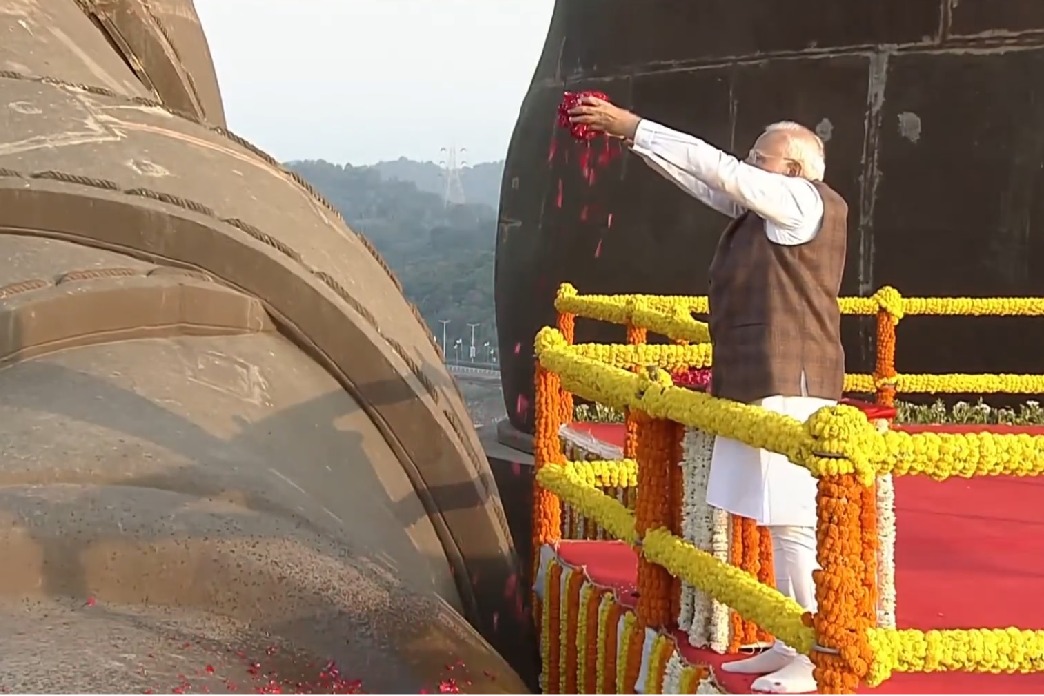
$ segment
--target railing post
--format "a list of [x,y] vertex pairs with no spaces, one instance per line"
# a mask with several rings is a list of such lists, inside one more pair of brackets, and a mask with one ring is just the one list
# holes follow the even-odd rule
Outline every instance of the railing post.
[[[874,626],[879,616],[883,625],[894,627],[894,576],[891,571],[894,560],[895,531],[894,524],[894,491],[891,475],[878,476],[873,485],[863,487],[861,500],[864,530],[875,530],[876,543],[864,545],[863,561],[867,568],[867,585],[874,611]],[[876,293],[879,305],[876,315],[876,350],[874,376],[876,403],[883,406],[894,407],[897,375],[895,364],[897,323],[903,311],[902,297],[893,289],[886,288]]]
[[896,372],[895,365],[896,320],[885,308],[879,308],[876,314],[876,353],[874,377],[875,389],[875,399],[877,404],[887,406],[894,406]]
[[[623,450],[624,458],[637,459],[639,422],[636,416],[628,408],[625,413],[625,438]],[[626,337],[628,345],[636,345],[645,343],[647,338],[647,330],[628,323],[626,329]],[[640,370],[643,366],[636,366],[635,371]]]
[[[534,474],[549,463],[559,464],[564,462],[560,437],[562,421],[561,394],[561,382],[558,375],[545,369],[537,362],[535,373],[534,406],[535,412],[534,443]],[[532,530],[533,578],[537,575],[540,550],[543,545],[556,542],[561,538],[562,531],[561,514],[561,503],[558,497],[538,484],[534,477],[533,485]]]
[[[817,609],[812,621],[817,640],[812,656],[819,693],[852,694],[868,672],[873,659],[866,631],[875,624],[876,614],[875,586],[876,580],[875,568],[864,562],[869,557],[876,558],[877,541],[876,526],[865,514],[868,500],[871,515],[875,507],[873,498],[866,495],[867,488],[856,473],[820,475],[817,485],[817,559],[819,567],[814,573]],[[838,408],[820,410],[809,420],[809,431],[812,435],[811,448],[814,457],[837,461],[847,461],[844,446],[838,447],[837,437],[858,436],[860,427],[872,427]],[[825,439],[824,433],[829,433],[831,439]]]
[[[640,539],[650,530],[671,527],[672,478],[671,469],[677,448],[678,426],[673,421],[649,418],[643,414],[634,415],[642,420],[637,443],[638,489],[635,516],[637,533]],[[638,571],[638,598],[636,616],[642,627],[664,628],[671,623],[673,577],[660,565],[647,561],[639,554]]]
[[[557,319],[557,327],[568,345],[573,345],[575,342],[575,326],[576,314],[559,312]],[[560,404],[562,411],[561,421],[563,424],[572,423],[574,418],[574,403],[573,394],[560,387]]]

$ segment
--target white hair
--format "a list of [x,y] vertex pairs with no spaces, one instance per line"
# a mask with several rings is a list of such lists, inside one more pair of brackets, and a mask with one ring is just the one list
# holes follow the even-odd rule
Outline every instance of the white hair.
[[772,124],[765,128],[765,133],[776,132],[781,132],[787,135],[787,152],[786,157],[801,164],[804,176],[808,179],[814,181],[822,181],[825,174],[825,147],[823,141],[816,133],[804,126],[792,121],[781,121]]

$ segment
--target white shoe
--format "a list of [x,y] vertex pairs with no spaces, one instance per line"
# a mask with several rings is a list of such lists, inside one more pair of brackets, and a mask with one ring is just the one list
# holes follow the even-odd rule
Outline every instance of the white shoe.
[[723,671],[732,673],[745,674],[767,674],[774,673],[786,667],[795,657],[796,653],[777,640],[768,650],[749,658],[723,663],[721,667]]
[[753,682],[752,691],[765,693],[784,694],[804,694],[817,692],[817,687],[813,674],[814,666],[810,659],[803,655],[796,656],[785,666],[770,674],[760,677]]

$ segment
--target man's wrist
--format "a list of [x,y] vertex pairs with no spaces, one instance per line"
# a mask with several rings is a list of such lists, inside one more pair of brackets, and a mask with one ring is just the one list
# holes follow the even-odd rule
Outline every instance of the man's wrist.
[[634,113],[628,115],[629,119],[624,130],[623,137],[626,140],[634,142],[640,124],[642,119]]

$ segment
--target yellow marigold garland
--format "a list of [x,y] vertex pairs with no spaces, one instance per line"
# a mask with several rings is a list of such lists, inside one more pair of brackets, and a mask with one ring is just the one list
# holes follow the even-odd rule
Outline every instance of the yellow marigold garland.
[[706,679],[710,678],[710,671],[706,666],[686,665],[683,669],[681,679],[681,687],[680,692],[683,694],[696,694],[701,683]]
[[680,304],[654,306],[650,301],[639,298],[633,302],[630,322],[672,339],[708,344],[711,340],[708,324],[695,319],[688,303]]
[[609,633],[608,620],[614,601],[613,592],[604,591],[599,594],[599,600],[597,606],[596,624],[594,629],[595,669],[595,677],[593,686],[584,693],[606,693],[607,685],[605,681],[608,654],[607,647],[609,640]]
[[661,632],[654,640],[649,656],[649,664],[643,690],[643,694],[655,694],[662,693],[663,679],[667,661],[674,649],[674,642]]
[[622,689],[617,693],[626,694],[632,694],[636,692],[637,680],[640,673],[643,654],[645,630],[637,616],[635,622],[628,635],[628,639]]
[[580,481],[573,477],[566,468],[560,465],[548,465],[537,471],[536,478],[539,485],[566,500],[582,514],[595,520],[615,538],[632,543],[637,540],[634,515],[623,503]]
[[575,355],[599,362],[620,369],[631,369],[637,366],[655,366],[670,372],[692,368],[705,368],[711,365],[711,345],[706,343],[691,345],[637,343],[639,344],[579,344],[572,347],[571,352]]
[[674,386],[669,373],[658,369],[642,370],[641,374],[630,373],[571,353],[556,330],[544,327],[537,336],[537,351],[541,365],[561,376],[562,383],[572,392],[614,407],[641,411],[655,418],[663,418],[746,442],[753,446],[795,456],[807,441],[803,424],[795,419],[766,411],[760,407],[712,397],[706,394]]
[[[559,407],[561,412],[560,419],[560,423],[568,423],[572,422],[574,415],[574,403],[572,393],[567,391],[559,385],[560,392],[559,397]],[[574,344],[575,318],[575,314],[561,313],[558,316],[557,326],[565,341],[570,345]]]
[[699,342],[709,342],[710,338],[706,323],[694,319],[692,314],[707,314],[707,299],[680,296],[626,295],[579,295],[574,287],[564,283],[559,289],[555,305],[557,311],[620,325],[632,324],[671,338]]
[[637,462],[631,458],[621,460],[588,460],[567,462],[565,466],[573,479],[593,487],[603,488],[632,487],[637,486]]
[[702,590],[721,602],[735,609],[743,616],[763,626],[779,639],[805,654],[810,653],[815,634],[802,621],[803,610],[794,600],[763,584],[746,572],[719,561],[711,555],[672,535],[665,528],[649,531],[643,540],[642,552],[647,559],[663,566],[669,571]]
[[632,645],[636,642],[640,645],[640,640],[635,640],[636,627],[637,623],[633,612],[625,612],[623,622],[623,628],[618,638],[617,645],[618,652],[622,653],[617,660],[616,680],[614,693],[619,694],[631,693],[634,688],[633,679],[630,686],[626,686],[628,675],[628,669],[632,652]]
[[868,631],[868,641],[873,654],[873,663],[867,681],[872,686],[878,685],[894,672],[919,672],[955,671],[989,673],[1023,673],[1044,671],[1044,630],[1001,629],[937,630],[923,632],[916,630],[872,629]]

